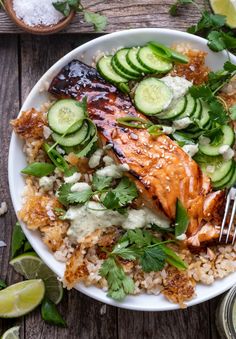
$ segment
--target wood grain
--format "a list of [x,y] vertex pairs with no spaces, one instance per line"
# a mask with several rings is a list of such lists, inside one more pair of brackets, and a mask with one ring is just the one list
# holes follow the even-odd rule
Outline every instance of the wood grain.
[[[184,30],[197,21],[200,15],[192,5],[186,7],[179,11],[179,15],[177,19],[169,15],[169,8],[176,0],[135,0],[98,0],[96,1],[92,0],[82,1],[85,6],[86,10],[96,11],[97,12],[106,15],[108,19],[108,24],[105,32],[111,32],[125,29],[145,27],[160,27]],[[94,33],[92,25],[85,23],[81,14],[77,14],[72,23],[61,33]],[[0,11],[0,33],[22,33],[22,31],[10,20],[5,12]],[[204,0],[199,0],[198,3],[203,6]]]

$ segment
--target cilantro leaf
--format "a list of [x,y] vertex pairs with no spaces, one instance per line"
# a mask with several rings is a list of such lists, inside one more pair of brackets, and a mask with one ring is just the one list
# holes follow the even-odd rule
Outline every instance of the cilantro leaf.
[[121,265],[112,257],[108,257],[103,263],[100,269],[99,273],[102,277],[106,278],[108,285],[108,296],[116,300],[122,300],[128,294],[132,294],[134,291],[134,283],[132,279],[126,275]]
[[120,239],[121,242],[125,240],[128,240],[130,244],[134,244],[138,247],[140,248],[146,246],[151,245],[153,241],[153,237],[151,233],[147,231],[139,229],[136,229],[132,230],[128,230],[124,236]]
[[123,259],[130,260],[135,260],[137,256],[137,252],[130,247],[126,247],[129,245],[129,241],[122,241],[124,242],[119,242],[114,248],[112,252],[112,254],[117,255],[123,258]]
[[112,182],[112,177],[110,177],[100,176],[96,174],[93,175],[93,180],[92,184],[95,190],[100,191],[105,190],[103,189],[109,188]]
[[169,12],[170,15],[174,16],[178,15],[177,14],[178,7],[181,5],[194,3],[193,2],[193,0],[178,0],[170,7]]
[[102,15],[98,13],[88,12],[90,11],[84,11],[84,18],[87,23],[89,23],[93,24],[95,31],[103,31],[105,28],[107,24],[107,20],[106,16]]
[[58,198],[59,202],[60,202],[65,206],[69,205],[68,204],[68,196],[71,192],[71,188],[73,184],[65,183],[61,185],[56,193],[56,195]]
[[91,197],[93,194],[91,188],[90,188],[80,191],[73,192],[69,193],[67,199],[68,203],[72,204],[75,203],[84,203],[88,201]]
[[117,187],[110,191],[103,197],[101,197],[102,202],[105,207],[109,209],[115,210],[119,210],[121,208],[126,206],[130,203],[138,196],[138,192],[136,187],[135,184],[126,177],[123,177],[117,186]]
[[224,26],[226,22],[226,17],[222,15],[218,14],[213,14],[207,11],[203,11],[200,19],[196,25],[194,25],[187,29],[188,32],[194,34],[195,34],[203,30],[211,28],[212,29],[218,28]]
[[13,258],[18,255],[22,253],[24,246],[24,245],[27,240],[25,236],[19,223],[20,222],[16,222],[15,226],[14,226],[12,235],[11,244],[11,257]]
[[159,245],[154,245],[156,246],[148,246],[148,247],[144,249],[144,252],[141,258],[141,265],[144,272],[158,271],[162,270],[165,264],[165,262],[166,256],[163,250]]
[[68,16],[69,15],[71,10],[69,5],[67,1],[56,1],[58,2],[53,2],[52,4],[56,10],[63,14],[64,16]]
[[207,37],[208,41],[208,45],[210,49],[216,52],[218,52],[224,50],[226,47],[225,40],[224,42],[223,36],[221,31],[211,31],[208,35]]

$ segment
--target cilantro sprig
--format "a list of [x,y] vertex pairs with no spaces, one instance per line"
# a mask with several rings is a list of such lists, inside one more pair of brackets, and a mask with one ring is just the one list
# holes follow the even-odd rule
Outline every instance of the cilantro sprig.
[[166,262],[167,262],[181,270],[187,269],[186,263],[170,248],[165,245],[169,240],[161,242],[147,230],[135,229],[133,230],[128,230],[119,240],[110,253],[107,253],[108,257],[103,263],[99,272],[102,277],[106,278],[108,285],[108,296],[117,300],[122,300],[128,294],[132,294],[134,291],[134,282],[130,276],[126,275],[120,261],[120,259],[139,262],[144,272],[159,271],[163,269]]
[[71,192],[71,188],[74,184],[67,184],[69,183],[62,184],[57,192],[58,199],[63,205],[68,206],[69,204],[84,203],[88,202],[94,195],[100,195],[100,200],[104,206],[108,209],[116,210],[121,213],[123,213],[122,209],[130,203],[138,196],[138,192],[136,187],[134,183],[130,181],[127,177],[122,178],[118,184],[118,185],[113,188],[110,188],[113,180],[112,177],[105,177],[94,174],[93,178],[92,187],[79,191]]
[[93,24],[95,31],[103,31],[105,28],[107,24],[107,20],[106,16],[96,13],[90,11],[86,11],[80,0],[65,0],[63,1],[57,1],[52,3],[56,10],[57,10],[63,14],[64,16],[68,16],[72,10],[76,12],[82,12],[84,16],[84,20],[89,24]]
[[177,16],[179,7],[191,4],[195,6],[201,14],[201,17],[197,23],[197,24],[192,26],[187,29],[188,33],[197,34],[207,38],[208,40],[208,45],[210,49],[216,52],[222,51],[222,50],[226,49],[230,51],[235,52],[236,48],[236,39],[233,32],[226,24],[226,16],[218,14],[214,14],[206,10],[202,10],[202,8],[193,0],[177,0],[170,8],[169,13],[173,16]]

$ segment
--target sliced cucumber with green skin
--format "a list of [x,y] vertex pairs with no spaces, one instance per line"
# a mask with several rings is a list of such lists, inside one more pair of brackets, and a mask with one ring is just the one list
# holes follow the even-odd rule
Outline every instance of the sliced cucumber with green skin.
[[134,48],[130,48],[126,56],[126,59],[129,65],[135,70],[139,72],[147,74],[151,72],[147,69],[148,68],[143,67],[139,61],[138,60],[138,54],[140,47],[132,47]]
[[186,134],[186,138],[187,137],[191,139],[197,139],[201,134],[202,136],[202,131],[200,130],[196,130],[198,131],[192,132],[184,131],[184,134]]
[[139,77],[133,76],[123,71],[123,69],[122,69],[118,66],[115,58],[113,57],[112,56],[111,63],[112,67],[114,71],[122,77],[126,79],[126,82],[130,80],[137,80],[138,78]]
[[212,184],[215,189],[221,189],[223,188],[230,183],[232,179],[235,175],[235,169],[236,171],[235,163],[234,163],[229,172],[223,177],[222,178],[221,180],[213,182]]
[[138,85],[135,91],[134,100],[136,108],[140,111],[147,115],[155,115],[160,112],[167,108],[170,104],[172,100],[173,96],[173,92],[165,83],[160,80],[156,78],[151,77],[141,81]]
[[50,128],[55,132],[61,134],[65,134],[69,129],[68,133],[72,133],[79,129],[82,125],[85,114],[84,110],[79,106],[77,101],[72,99],[63,99],[55,102],[50,108],[48,114],[48,123]]
[[198,99],[196,99],[196,106],[194,111],[192,115],[191,114],[191,119],[199,119],[201,118],[202,108],[202,104],[200,100]]
[[182,97],[181,99],[177,100],[177,102],[173,103],[171,106],[171,108],[162,113],[157,115],[157,118],[167,120],[174,120],[180,117],[184,111],[186,107],[187,103],[187,101],[186,97]]
[[74,133],[69,135],[64,136],[64,137],[56,133],[54,133],[52,134],[52,138],[59,144],[66,147],[70,147],[75,146],[82,143],[86,137],[88,132],[88,126],[87,122],[84,122],[84,123],[80,129]]
[[232,160],[228,160],[230,161],[224,161],[217,163],[212,163],[212,167],[213,165],[215,169],[213,173],[209,173],[207,170],[207,168],[210,164],[207,163],[203,165],[202,163],[201,167],[203,172],[208,176],[209,176],[213,183],[221,180],[231,171],[232,167],[234,167],[234,161]]
[[229,182],[226,184],[225,183],[225,188],[230,188],[235,185],[236,181],[236,165],[235,167],[234,174],[233,175]]
[[134,77],[138,78],[141,76],[141,72],[136,70],[131,66],[129,64],[127,61],[127,55],[129,51],[128,47],[117,51],[113,57],[116,64],[118,68],[120,68],[124,73]]
[[231,127],[227,125],[223,125],[221,129],[223,133],[223,135],[221,141],[216,145],[212,144],[204,145],[199,144],[199,150],[204,154],[212,156],[215,156],[220,154],[220,148],[224,145],[232,146],[232,145],[234,142],[234,132]]
[[210,117],[208,113],[209,112],[209,108],[207,104],[203,102],[202,103],[202,108],[201,117],[197,122],[199,126],[199,127],[203,129],[208,124],[210,120]]
[[150,47],[146,46],[145,47],[141,47],[137,55],[138,59],[142,66],[150,70],[150,72],[155,73],[166,73],[171,70],[172,66],[172,63],[158,56],[154,53]]
[[189,94],[187,94],[186,97],[186,106],[183,112],[178,118],[180,119],[186,117],[191,117],[195,110],[196,106],[196,100]]
[[112,57],[113,56],[104,56],[98,61],[97,65],[97,69],[101,76],[106,80],[114,84],[123,83],[127,82],[127,78],[123,77],[116,72],[113,68],[111,63]]

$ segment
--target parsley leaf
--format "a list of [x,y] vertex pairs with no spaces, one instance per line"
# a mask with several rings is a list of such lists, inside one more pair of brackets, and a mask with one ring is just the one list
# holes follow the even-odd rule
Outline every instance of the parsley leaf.
[[84,203],[86,202],[92,197],[93,193],[91,189],[92,188],[90,188],[80,191],[73,192],[69,193],[67,199],[68,203],[72,204],[75,203]]
[[113,178],[111,177],[100,176],[96,174],[93,175],[93,180],[92,184],[94,189],[98,191],[101,191],[107,188],[109,188],[112,182]]
[[128,294],[132,294],[134,291],[134,282],[131,278],[126,275],[121,265],[112,257],[108,257],[103,263],[100,269],[99,273],[102,277],[106,278],[108,285],[108,296],[116,300],[122,300]]
[[90,23],[94,25],[95,32],[96,31],[103,31],[105,28],[107,24],[107,20],[106,16],[102,15],[98,13],[88,12],[90,11],[85,11],[84,14],[84,18],[87,23]]
[[148,246],[148,247],[144,249],[144,252],[142,256],[140,261],[142,268],[144,272],[158,271],[162,270],[165,264],[166,255],[165,254],[163,250],[159,245],[154,245],[156,246]]

